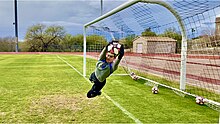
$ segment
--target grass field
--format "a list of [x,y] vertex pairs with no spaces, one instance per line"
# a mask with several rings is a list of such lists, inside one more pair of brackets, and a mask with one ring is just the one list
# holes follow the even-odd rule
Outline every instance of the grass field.
[[32,122],[37,123],[61,123],[59,122],[68,123],[133,123],[137,122],[144,123],[218,123],[219,113],[204,105],[196,105],[193,97],[181,97],[177,95],[172,91],[166,88],[160,87],[160,94],[151,94],[151,87],[144,85],[144,81],[134,81],[127,76],[112,76],[107,79],[107,83],[103,90],[104,94],[98,97],[91,99],[86,98],[87,91],[91,88],[91,84],[81,75],[82,71],[82,57],[74,55],[51,54],[20,54],[14,55],[7,54],[3,55],[0,55],[0,123],[28,123]]

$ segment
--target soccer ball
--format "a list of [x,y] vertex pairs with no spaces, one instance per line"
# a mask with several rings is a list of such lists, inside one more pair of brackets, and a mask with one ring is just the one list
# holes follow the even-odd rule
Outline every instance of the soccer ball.
[[131,72],[130,75],[133,80],[138,80],[138,79],[137,75],[133,72]]
[[199,96],[197,96],[196,99],[196,103],[202,105],[206,102],[205,101],[203,97]]
[[154,86],[152,89],[152,93],[154,94],[158,94],[159,92],[159,90],[157,86]]
[[121,46],[122,45],[116,42],[114,42],[108,46],[108,52],[112,53],[117,56],[119,53]]

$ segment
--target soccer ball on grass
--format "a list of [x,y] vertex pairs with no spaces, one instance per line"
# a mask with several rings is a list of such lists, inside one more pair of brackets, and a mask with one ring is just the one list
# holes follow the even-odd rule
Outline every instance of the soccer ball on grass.
[[195,99],[197,104],[203,105],[205,103],[205,99],[203,97],[199,96],[197,96],[196,99]]
[[133,72],[131,72],[130,75],[133,80],[138,80],[138,79],[137,75]]
[[159,92],[158,86],[154,86],[152,89],[152,93],[154,94],[158,94]]

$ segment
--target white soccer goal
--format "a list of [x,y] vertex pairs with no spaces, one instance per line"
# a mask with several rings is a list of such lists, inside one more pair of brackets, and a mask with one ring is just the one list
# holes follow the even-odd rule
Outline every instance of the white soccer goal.
[[[220,20],[220,2],[211,0],[130,0],[96,19],[84,25],[84,61],[83,72],[84,76],[88,76],[94,69],[95,65],[90,65],[91,61],[96,61],[90,58],[97,58],[102,48],[110,41],[114,38],[118,40],[125,45],[126,51],[123,59],[121,65],[124,69],[118,71],[119,74],[124,75],[134,71],[138,77],[152,83],[160,85],[191,96],[202,96],[206,98],[211,107],[219,111],[220,101]],[[148,74],[163,78],[171,82],[167,83],[155,81],[148,79]],[[92,44],[88,42],[88,38],[95,38],[95,36],[103,37]]]

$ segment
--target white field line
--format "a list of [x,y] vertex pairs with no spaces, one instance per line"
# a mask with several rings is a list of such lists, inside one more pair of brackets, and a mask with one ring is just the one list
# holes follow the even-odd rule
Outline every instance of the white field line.
[[[106,94],[107,93],[102,92],[105,97],[109,100],[116,106],[125,114],[129,116],[128,117],[135,121],[135,123],[141,124],[143,123],[132,114],[123,107],[118,103],[111,98],[111,97]],[[91,84],[89,80],[85,77],[82,75],[84,74],[82,74],[74,67],[66,61],[59,56],[57,55],[58,58],[64,62],[74,70],[80,75],[87,81]]]
[[110,76],[129,76],[129,74],[113,74]]
[[220,124],[220,111],[219,113],[219,124]]

